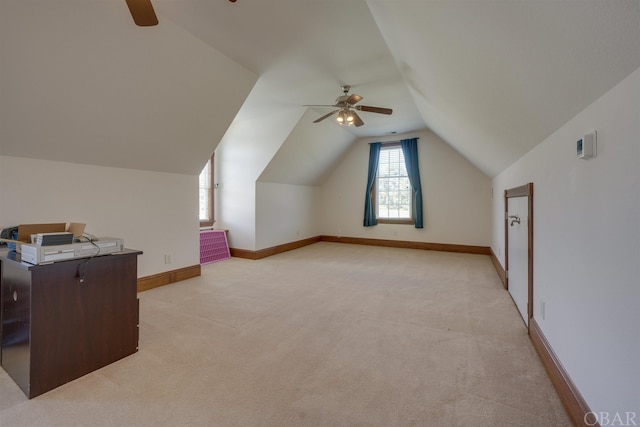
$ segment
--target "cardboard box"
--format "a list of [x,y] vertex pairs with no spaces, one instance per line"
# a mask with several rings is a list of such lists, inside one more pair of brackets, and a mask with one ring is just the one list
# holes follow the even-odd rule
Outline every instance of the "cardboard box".
[[31,243],[31,235],[41,233],[63,232],[68,231],[73,233],[77,237],[81,236],[84,232],[85,224],[79,223],[69,223],[69,227],[66,223],[50,223],[46,224],[22,224],[18,226],[18,235],[16,240],[8,239],[0,239],[2,241],[9,243],[14,243],[16,246],[16,252],[21,253],[21,243]]

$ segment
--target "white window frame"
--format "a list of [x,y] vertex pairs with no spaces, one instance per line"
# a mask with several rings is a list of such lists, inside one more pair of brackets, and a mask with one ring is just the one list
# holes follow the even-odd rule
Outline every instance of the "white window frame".
[[[201,172],[199,178],[199,207],[200,227],[212,227],[215,221],[214,216],[214,197],[213,192],[214,160],[214,156],[213,154]],[[204,209],[208,218],[204,218],[200,215]]]
[[[380,171],[380,156],[378,162],[378,170],[372,196],[376,217],[377,223],[402,224],[414,224],[414,205],[413,207],[414,192],[409,181],[408,175],[398,175],[399,178],[406,178],[409,186],[410,194],[408,198],[410,215],[407,217],[390,217],[380,216],[378,199],[380,193],[379,189]],[[381,144],[380,154],[384,150],[400,150],[400,155],[404,158],[400,142],[391,142]],[[406,173],[406,168],[403,163],[403,167]]]

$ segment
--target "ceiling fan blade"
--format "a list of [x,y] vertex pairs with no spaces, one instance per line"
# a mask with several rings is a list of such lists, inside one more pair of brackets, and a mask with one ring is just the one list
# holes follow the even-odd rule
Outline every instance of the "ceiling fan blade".
[[301,105],[304,107],[338,107],[338,106],[334,104],[335,105],[324,105],[310,104]]
[[317,123],[329,117],[339,111],[340,110],[335,110],[331,112],[326,114],[323,116],[313,121],[313,123]]
[[359,127],[363,125],[364,123],[359,116],[355,111],[351,111],[351,113],[353,117],[353,124],[357,127]]
[[388,108],[376,107],[360,105],[359,106],[355,106],[356,109],[360,111],[371,112],[375,113],[391,115],[392,113],[392,109]]
[[154,26],[158,24],[158,20],[150,0],[125,0],[128,6],[133,19],[136,25],[141,26]]
[[360,95],[355,94],[351,94],[346,100],[345,102],[351,105],[353,105],[363,99]]

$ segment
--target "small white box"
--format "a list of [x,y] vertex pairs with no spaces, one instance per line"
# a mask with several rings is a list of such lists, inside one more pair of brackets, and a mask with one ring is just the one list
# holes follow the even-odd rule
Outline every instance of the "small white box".
[[594,131],[585,135],[581,138],[577,140],[576,147],[576,153],[578,159],[588,159],[594,157],[596,154],[596,132]]

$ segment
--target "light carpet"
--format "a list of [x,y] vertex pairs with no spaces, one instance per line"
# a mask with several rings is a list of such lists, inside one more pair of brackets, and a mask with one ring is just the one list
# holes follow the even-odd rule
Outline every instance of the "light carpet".
[[570,426],[568,417],[528,337],[524,323],[487,256],[321,242],[300,249],[256,261],[235,258],[204,266],[200,277],[140,293],[140,352],[29,401],[5,372],[0,370],[0,426]]

